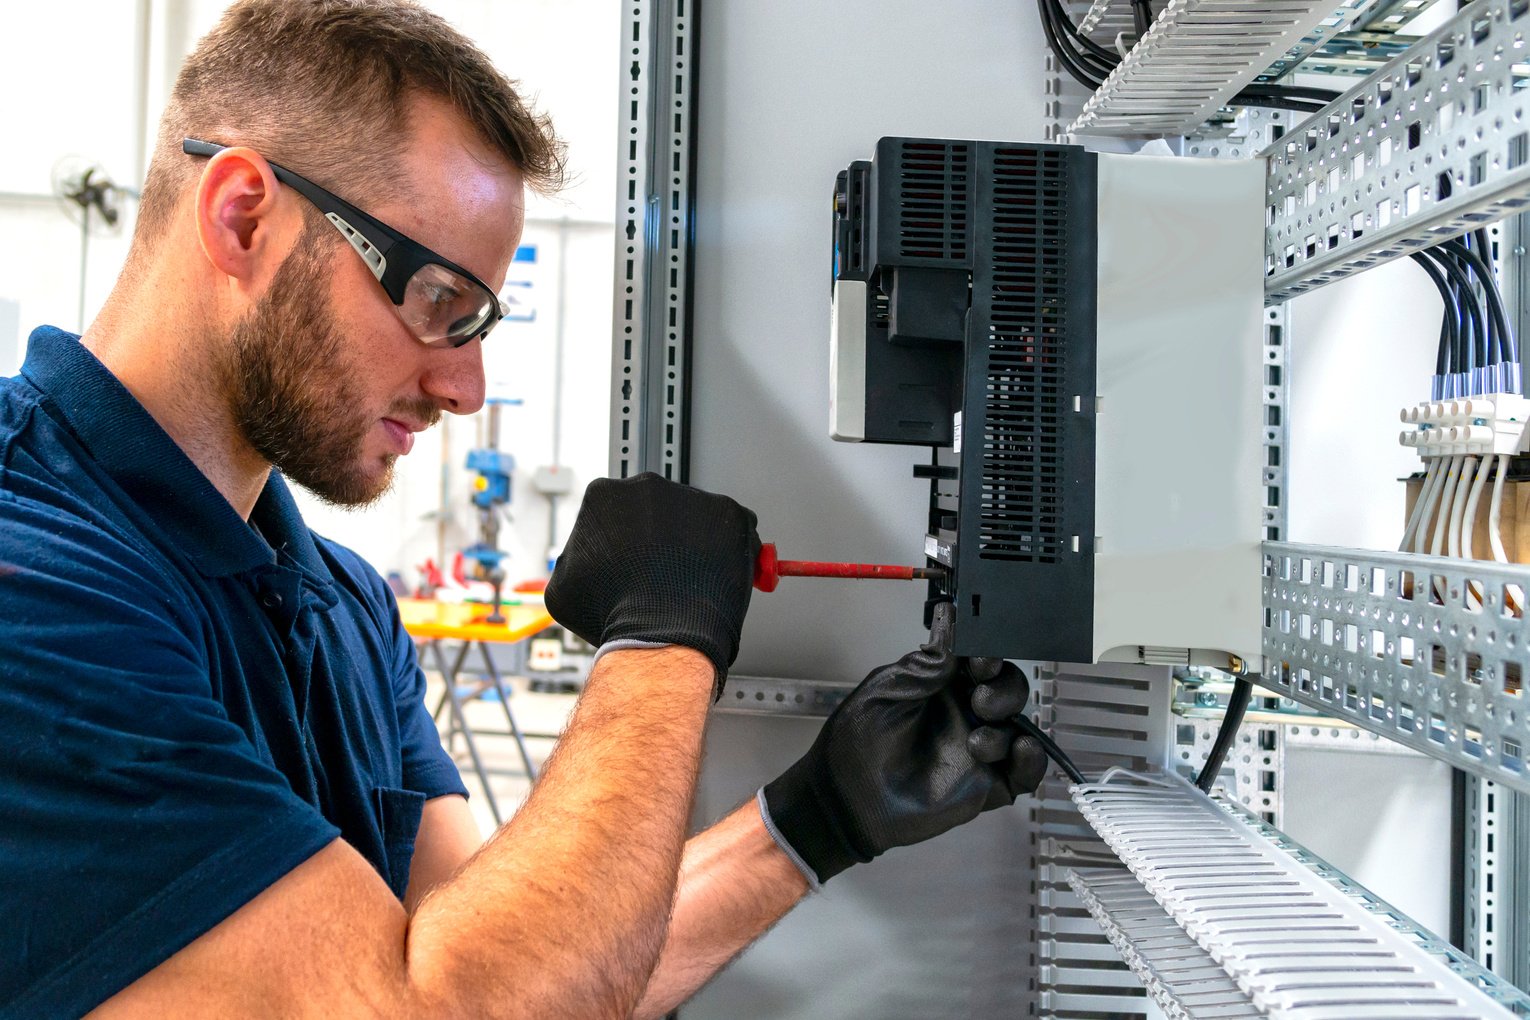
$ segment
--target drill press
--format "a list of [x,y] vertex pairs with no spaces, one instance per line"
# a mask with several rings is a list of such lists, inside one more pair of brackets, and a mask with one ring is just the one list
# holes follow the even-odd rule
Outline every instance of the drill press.
[[485,445],[468,451],[466,469],[475,473],[471,496],[479,521],[479,540],[464,550],[464,557],[471,561],[473,579],[490,583],[493,593],[489,623],[503,623],[506,619],[501,608],[501,597],[505,576],[503,562],[507,554],[497,546],[503,509],[511,502],[511,480],[515,465],[514,457],[499,448],[500,410],[505,404],[519,402],[498,398],[490,398],[488,405]]

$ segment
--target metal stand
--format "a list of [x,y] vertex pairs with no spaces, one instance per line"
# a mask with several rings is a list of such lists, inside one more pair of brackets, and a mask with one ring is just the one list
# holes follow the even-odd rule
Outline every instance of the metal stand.
[[[503,820],[489,780],[490,774],[524,774],[534,783],[538,775],[525,740],[526,736],[556,739],[554,734],[525,733],[521,731],[510,704],[510,692],[493,660],[486,642],[462,640],[449,666],[441,648],[445,639],[432,639],[421,644],[443,678],[444,690],[432,713],[438,724],[444,710],[450,705],[451,715],[444,739],[450,752],[458,735],[462,736],[496,825],[502,824]],[[491,691],[497,695],[508,723],[508,731],[479,731],[478,735],[512,736],[524,764],[524,772],[486,768],[478,749],[473,728],[468,725],[465,714],[465,703],[482,697]],[[472,647],[478,648],[484,670],[472,684],[459,687],[458,679]]]

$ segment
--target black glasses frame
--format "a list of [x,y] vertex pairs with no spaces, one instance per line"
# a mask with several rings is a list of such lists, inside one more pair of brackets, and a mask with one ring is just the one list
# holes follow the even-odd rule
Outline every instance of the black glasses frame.
[[[306,178],[272,161],[267,160],[277,181],[294,189],[319,209],[342,234],[362,258],[395,307],[403,306],[408,282],[424,266],[438,264],[481,288],[488,297],[490,312],[483,323],[475,323],[466,335],[444,337],[451,347],[461,347],[473,339],[485,337],[504,316],[503,310],[495,292],[472,272],[449,260],[366,212]],[[182,151],[191,156],[211,157],[230,146],[185,137]]]

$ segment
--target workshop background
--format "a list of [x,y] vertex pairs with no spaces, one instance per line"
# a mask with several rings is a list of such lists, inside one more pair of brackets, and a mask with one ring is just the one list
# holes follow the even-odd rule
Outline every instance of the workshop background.
[[[515,301],[512,316],[483,348],[489,397],[503,400],[500,442],[516,458],[510,526],[500,534],[511,580],[546,576],[548,555],[568,535],[584,484],[605,474],[608,458],[610,331],[619,6],[616,2],[539,0],[447,0],[428,4],[472,38],[554,118],[569,147],[570,186],[556,197],[530,196],[520,258],[511,267],[504,294]],[[117,196],[118,223],[108,228],[96,214],[83,247],[80,210],[57,196],[58,185],[95,165],[113,183],[137,193],[159,117],[183,58],[228,5],[220,0],[89,0],[65,5],[11,4],[0,15],[0,91],[6,140],[0,147],[0,236],[18,240],[0,249],[0,371],[8,375],[21,363],[27,332],[42,322],[77,331],[99,309],[125,258],[137,206],[135,194]],[[298,490],[304,513],[315,531],[342,539],[384,573],[399,572],[413,585],[417,566],[428,557],[440,562],[476,539],[478,524],[468,498],[473,475],[462,467],[468,450],[482,445],[486,413],[465,419],[447,416],[398,463],[396,487],[375,506],[361,512],[333,509]],[[537,468],[555,466],[571,474],[574,490],[554,509],[533,485]]]
[[[1043,138],[1044,41],[1032,7],[1003,0],[833,0],[721,0],[708,4],[699,40],[692,477],[759,510],[763,535],[789,555],[899,563],[917,559],[925,510],[907,449],[835,446],[827,439],[829,196],[835,173],[889,135],[1036,140]],[[530,200],[524,249],[509,278],[518,313],[484,347],[491,397],[502,398],[500,445],[516,458],[511,525],[502,535],[510,581],[541,577],[572,523],[584,484],[607,473],[611,452],[611,362],[623,93],[622,4],[600,0],[429,0],[535,96],[569,144],[573,185],[559,197]],[[20,363],[27,331],[41,322],[76,328],[97,310],[124,258],[137,202],[123,194],[116,227],[92,226],[83,245],[79,213],[56,195],[56,184],[93,164],[130,192],[142,181],[147,146],[180,60],[223,9],[219,0],[88,0],[67,5],[9,5],[1,15],[0,258],[0,374]],[[790,917],[681,1014],[690,1018],[1002,1015],[1032,962],[1018,958],[1034,920],[1023,912],[1024,814],[993,814],[965,831],[848,873]],[[1417,456],[1396,444],[1396,408],[1413,402],[1437,341],[1439,300],[1405,259],[1294,299],[1289,416],[1288,541],[1372,549],[1394,549],[1405,513],[1399,479],[1417,468]],[[1377,754],[1292,743],[1283,753],[1280,828],[1437,932],[1451,929],[1451,768],[1415,751]],[[442,562],[477,537],[464,456],[485,441],[483,416],[444,422],[400,462],[395,490],[367,511],[338,511],[300,494],[309,522],[412,586],[426,557]],[[738,670],[741,675],[847,682],[919,640],[919,591],[882,589],[850,597],[828,585],[757,597]],[[698,820],[717,817],[807,746],[819,720],[719,715],[714,721]],[[538,467],[570,471],[574,490],[549,501],[533,485]]]

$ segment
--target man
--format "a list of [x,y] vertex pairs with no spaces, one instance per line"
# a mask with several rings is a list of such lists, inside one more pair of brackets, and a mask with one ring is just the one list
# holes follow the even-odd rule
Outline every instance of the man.
[[0,827],[7,877],[0,889],[0,1016],[55,1016],[659,1016],[682,1001],[809,890],[851,865],[937,834],[1036,787],[1044,761],[1007,720],[1024,707],[1026,681],[1013,667],[952,657],[949,607],[938,607],[929,645],[870,676],[831,718],[804,759],[713,828],[686,841],[705,716],[736,654],[757,544],[754,516],[730,500],[649,477],[592,485],[547,597],[559,620],[601,647],[584,696],[527,805],[482,847],[459,779],[422,706],[423,678],[386,586],[358,557],[304,528],[283,477],[341,505],[361,505],[386,491],[394,461],[442,412],[473,413],[484,400],[480,348],[498,316],[494,298],[522,233],[523,187],[556,187],[562,158],[550,130],[469,42],[433,16],[404,2],[250,0],[234,6],[185,63],[163,120],[129,260],[104,309],[82,338],[44,327],[33,333],[23,374],[0,384]]

